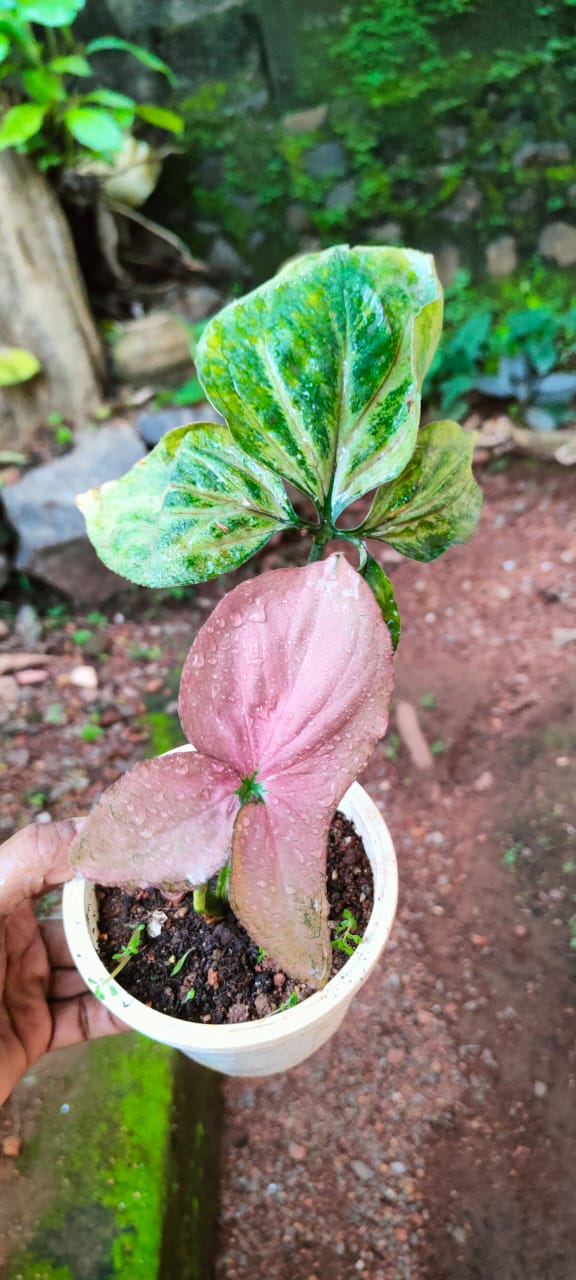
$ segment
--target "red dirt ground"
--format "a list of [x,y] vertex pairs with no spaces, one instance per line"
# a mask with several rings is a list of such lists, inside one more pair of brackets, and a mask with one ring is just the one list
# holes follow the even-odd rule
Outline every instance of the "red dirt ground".
[[403,744],[391,736],[379,746],[362,780],[382,808],[396,842],[402,890],[398,922],[381,966],[330,1046],[285,1078],[228,1084],[219,1280],[351,1280],[573,1280],[576,1273],[576,1219],[573,1190],[576,1161],[576,959],[569,922],[576,910],[576,515],[574,474],[517,463],[503,474],[483,474],[486,504],[478,536],[433,565],[390,564],[403,621],[396,691],[417,706],[423,732],[436,753],[432,773],[415,771]]

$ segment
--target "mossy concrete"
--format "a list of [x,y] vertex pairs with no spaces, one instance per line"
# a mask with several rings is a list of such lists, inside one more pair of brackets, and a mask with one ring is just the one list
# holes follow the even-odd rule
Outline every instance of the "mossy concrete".
[[[20,1224],[22,1245],[9,1253],[2,1280],[167,1280],[168,1276],[184,1280],[208,1280],[211,1272],[217,1210],[219,1085],[218,1079],[167,1048],[130,1034],[88,1046],[60,1058],[54,1078],[45,1067],[37,1084],[44,1096],[34,1133],[24,1142],[18,1163],[20,1189],[25,1180],[28,1206]],[[9,1210],[10,1190],[3,1197],[3,1213]]]

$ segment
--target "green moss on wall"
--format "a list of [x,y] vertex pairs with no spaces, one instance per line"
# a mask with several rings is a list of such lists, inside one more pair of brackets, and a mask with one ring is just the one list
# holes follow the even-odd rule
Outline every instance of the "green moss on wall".
[[34,1234],[25,1250],[10,1259],[5,1280],[136,1280],[155,1280],[159,1266],[165,1197],[165,1171],[170,1122],[172,1052],[138,1036],[118,1040],[97,1042],[76,1058],[76,1068],[70,1078],[66,1112],[47,1104],[36,1140],[27,1147],[20,1166],[24,1175],[33,1166],[50,1179],[50,1208],[42,1213]]
[[[521,254],[533,253],[545,222],[569,216],[576,188],[574,0],[537,5],[525,0],[514,6],[467,0],[352,0],[344,7],[295,0],[291,57],[296,69],[292,95],[250,98],[243,71],[203,83],[184,100],[189,152],[170,163],[157,206],[201,250],[219,233],[231,241],[262,276],[309,239],[327,245],[341,239],[378,239],[377,226],[390,221],[397,223],[402,241],[432,249],[448,242],[457,246],[468,265],[483,267],[485,246],[504,232],[514,236]],[[285,114],[324,102],[327,116],[317,128],[297,132]],[[318,171],[317,148],[326,143],[338,144],[344,161],[338,172]]]

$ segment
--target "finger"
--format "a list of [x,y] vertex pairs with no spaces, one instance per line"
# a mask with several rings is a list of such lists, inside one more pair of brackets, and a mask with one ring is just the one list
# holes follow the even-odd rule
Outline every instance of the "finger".
[[0,848],[0,915],[9,913],[24,899],[38,895],[73,877],[74,872],[69,863],[68,857],[70,848],[84,821],[80,818],[47,824],[32,824],[17,833]]
[[62,921],[57,919],[48,919],[40,922],[40,927],[51,966],[55,968],[73,968],[74,964],[65,936]]
[[78,996],[87,991],[86,986],[77,970],[72,967],[52,968],[48,992],[49,1001],[59,1001]]
[[53,1033],[49,1048],[53,1050],[66,1047],[76,1043],[116,1034],[129,1029],[111,1014],[93,995],[86,993],[75,998],[51,1005],[53,1020]]

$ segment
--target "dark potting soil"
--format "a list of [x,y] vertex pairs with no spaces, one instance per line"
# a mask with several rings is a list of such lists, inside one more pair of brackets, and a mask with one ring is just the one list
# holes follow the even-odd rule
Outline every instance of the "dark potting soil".
[[[117,978],[122,987],[147,1006],[183,1020],[216,1024],[235,1023],[262,1018],[314,993],[312,988],[290,978],[260,951],[229,908],[224,920],[210,920],[194,910],[192,892],[184,896],[175,906],[168,903],[160,891],[146,888],[130,893],[115,887],[99,887],[99,951],[103,962],[111,972],[119,962],[112,957],[128,944],[139,924],[144,924],[137,956],[132,956]],[[333,956],[331,977],[339,971],[350,956],[334,944],[345,910],[350,911],[356,923],[351,932],[362,937],[373,906],[373,875],[361,840],[350,821],[338,811],[333,820],[329,836],[327,867],[327,891]],[[347,944],[353,951],[354,941]]]

